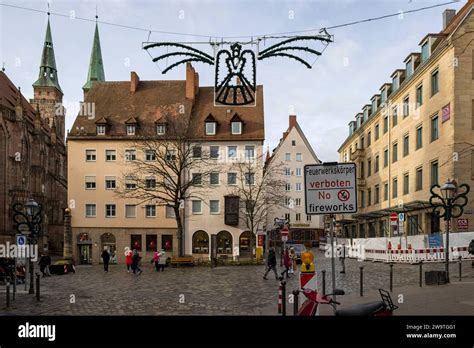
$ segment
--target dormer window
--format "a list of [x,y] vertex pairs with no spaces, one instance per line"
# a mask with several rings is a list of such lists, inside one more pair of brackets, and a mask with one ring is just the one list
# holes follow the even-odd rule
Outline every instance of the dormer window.
[[232,122],[231,124],[232,134],[241,134],[242,132],[242,122]]
[[410,59],[406,61],[406,75],[408,79],[411,75],[412,75],[414,71],[413,66],[413,60],[411,57]]
[[399,85],[399,76],[398,74],[396,75],[392,78],[392,87],[394,92],[398,89]]
[[96,125],[97,136],[98,135],[105,135],[106,131],[106,126],[104,125]]
[[157,123],[156,128],[157,135],[164,135],[166,132],[166,125],[164,124],[158,124]]
[[429,40],[427,40],[422,44],[421,49],[421,62],[423,62],[427,60],[429,58],[430,54]]
[[213,115],[211,114],[209,114],[205,120],[205,134],[208,135],[216,135],[217,123]]
[[134,125],[127,125],[126,127],[127,135],[135,135],[136,126]]

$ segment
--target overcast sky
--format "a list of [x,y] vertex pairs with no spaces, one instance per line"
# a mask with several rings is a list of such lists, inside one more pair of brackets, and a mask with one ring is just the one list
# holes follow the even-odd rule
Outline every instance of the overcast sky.
[[[442,28],[442,12],[447,8],[459,9],[466,1],[402,16],[331,30],[335,38],[310,71],[294,60],[276,59],[259,62],[257,72],[257,83],[264,85],[266,142],[272,150],[288,125],[288,115],[292,110],[319,158],[323,161],[338,160],[337,150],[348,134],[348,124],[384,83],[389,81],[391,73],[398,68],[403,68],[403,60],[412,51],[419,51],[419,42],[428,32],[439,32]],[[443,3],[450,0],[339,0],[257,1],[251,0],[169,1],[143,0],[72,1],[52,0],[51,12],[94,19],[97,4],[100,21],[165,31],[182,32],[216,37],[265,34],[325,27],[361,19]],[[6,73],[28,98],[33,95],[32,83],[37,79],[47,20],[46,14],[0,6],[0,61],[5,63]],[[68,110],[65,128],[70,129],[76,115],[78,102],[82,99],[82,87],[86,80],[95,24],[91,22],[51,15],[51,25],[60,85],[64,93],[64,101]],[[163,75],[140,45],[149,38],[146,32],[99,24],[106,80],[129,80],[131,71],[136,71],[142,80],[169,79],[185,79],[185,70],[183,66]],[[207,65],[196,64],[201,86],[213,84],[213,69]],[[0,0],[1,3],[46,10],[46,1],[14,1]],[[152,34],[149,40],[200,41],[207,39],[195,37]],[[200,49],[213,53],[208,45],[199,45]]]

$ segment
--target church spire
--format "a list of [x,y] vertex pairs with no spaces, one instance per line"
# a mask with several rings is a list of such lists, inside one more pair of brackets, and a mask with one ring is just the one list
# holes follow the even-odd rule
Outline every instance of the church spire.
[[88,73],[87,80],[83,87],[84,92],[86,92],[91,88],[94,81],[105,81],[105,76],[103,62],[102,58],[100,40],[97,20],[98,16],[96,14],[96,23],[94,36],[92,49]]
[[58,80],[56,64],[52,38],[50,24],[49,15],[48,11],[48,19],[46,32],[42,55],[39,75],[37,81],[33,85],[33,87],[56,87],[62,94],[62,91]]

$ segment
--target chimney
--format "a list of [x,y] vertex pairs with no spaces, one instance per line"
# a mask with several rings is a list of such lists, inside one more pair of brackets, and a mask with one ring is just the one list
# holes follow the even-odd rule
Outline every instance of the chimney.
[[131,93],[135,93],[137,91],[139,83],[139,77],[136,72],[132,71],[131,74],[131,80],[130,91]]
[[453,18],[456,14],[456,10],[452,9],[446,9],[443,13],[443,31],[447,27]]
[[194,77],[195,81],[194,85],[195,91],[195,95],[197,95],[199,91],[199,75],[196,71]]
[[297,116],[295,115],[290,115],[289,118],[289,129],[293,129],[291,128],[296,127],[297,121]]
[[187,99],[189,99],[194,100],[196,93],[195,88],[196,90],[196,83],[195,78],[196,80],[196,75],[194,69],[191,64],[192,63],[187,63],[186,66],[186,74],[185,95]]

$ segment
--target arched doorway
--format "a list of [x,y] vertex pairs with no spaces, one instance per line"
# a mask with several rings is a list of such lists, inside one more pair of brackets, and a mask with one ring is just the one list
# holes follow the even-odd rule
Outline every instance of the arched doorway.
[[239,254],[240,258],[250,258],[252,255],[252,250],[251,239],[252,235],[250,231],[246,231],[242,233],[241,234],[239,238]]
[[220,231],[217,235],[217,253],[220,254],[232,255],[232,245],[233,240],[232,236],[230,232],[223,230],[225,231]]
[[109,252],[110,256],[110,263],[117,263],[116,244],[116,239],[114,235],[110,233],[105,233],[101,235],[101,248],[100,250],[101,254],[104,249],[105,249]]
[[208,233],[202,230],[198,231],[197,231],[193,234],[192,241],[192,252],[195,254],[208,254],[209,252],[209,237]]
[[92,264],[92,240],[89,235],[88,233],[80,233],[77,237],[77,241],[79,261],[80,264]]

